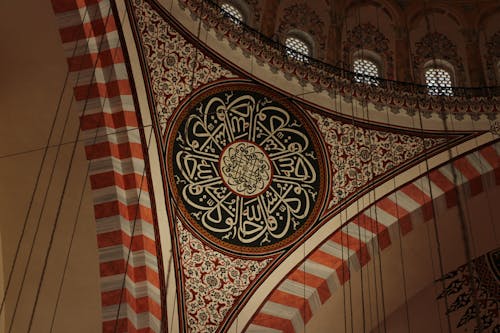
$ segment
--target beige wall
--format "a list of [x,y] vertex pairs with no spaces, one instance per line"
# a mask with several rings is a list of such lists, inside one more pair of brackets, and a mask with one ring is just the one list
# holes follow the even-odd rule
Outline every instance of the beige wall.
[[[3,295],[33,190],[52,122],[63,86],[67,68],[56,25],[49,0],[31,0],[27,1],[0,1],[0,42],[1,46],[0,59],[0,127],[0,209],[4,215],[0,221],[1,253],[0,276],[0,294]],[[82,144],[77,145],[74,161],[69,163],[73,144],[64,144],[55,163],[57,148],[49,149],[17,260],[5,308],[5,326],[0,326],[0,332],[8,332],[15,306],[19,295],[19,303],[11,332],[19,333],[26,332],[34,303],[44,261],[67,171],[70,166],[69,180],[44,279],[42,286],[31,332],[49,332],[67,253],[83,187],[83,205],[80,213],[55,320],[53,332],[99,332],[101,325],[101,316],[95,226],[89,184],[85,184],[87,165]],[[51,146],[59,141],[71,99],[71,85],[68,83],[52,139]],[[72,110],[69,114],[69,122],[62,142],[74,141],[78,128],[78,117]],[[35,231],[50,173],[54,168],[54,176],[49,191],[37,238],[33,241]],[[28,267],[24,285],[21,290],[23,274],[27,263]],[[34,251],[28,265],[30,244],[34,244]]]

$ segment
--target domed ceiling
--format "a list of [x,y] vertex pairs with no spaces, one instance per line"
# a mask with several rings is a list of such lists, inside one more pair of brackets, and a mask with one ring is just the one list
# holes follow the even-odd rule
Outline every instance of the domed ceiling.
[[[101,117],[81,117],[85,130],[121,124],[131,132],[111,138],[110,147],[104,149],[95,143],[86,148],[89,160],[110,160],[113,168],[139,176],[126,193],[117,189],[117,206],[110,206],[96,198],[95,211],[101,236],[97,239],[101,256],[104,332],[119,326],[124,331],[238,332],[243,331],[301,331],[314,312],[305,315],[296,309],[312,303],[313,296],[298,296],[291,285],[310,289],[320,307],[336,291],[327,280],[342,285],[376,255],[365,250],[376,242],[380,251],[390,246],[394,227],[406,236],[420,222],[431,220],[434,200],[445,198],[451,207],[460,203],[451,193],[459,186],[471,186],[470,197],[486,191],[481,179],[493,176],[498,186],[498,138],[490,130],[497,116],[498,96],[490,96],[490,88],[454,89],[446,96],[431,95],[426,87],[387,80],[415,78],[429,59],[439,55],[453,67],[455,81],[467,85],[486,82],[486,77],[472,71],[467,45],[455,43],[459,28],[448,37],[442,32],[422,30],[426,20],[416,2],[383,3],[379,2],[341,2],[237,1],[233,3],[247,13],[248,25],[258,28],[263,34],[282,42],[290,33],[309,41],[313,58],[294,57],[283,46],[225,15],[218,6],[210,2],[183,0],[179,1],[131,0],[122,5],[103,1],[90,12],[107,27],[109,16],[115,25],[108,29],[96,24],[86,38],[93,43],[95,34],[101,36],[109,48],[124,56],[112,57],[113,75],[104,78],[103,90],[90,81],[91,98],[107,100]],[[370,82],[357,80],[355,74],[338,68],[349,65],[361,49],[378,58],[382,76]],[[57,8],[63,26],[68,20],[81,21],[79,4]],[[446,28],[458,10],[442,5],[430,11],[447,17]],[[123,244],[126,254],[110,253],[109,244]],[[352,231],[352,227],[363,228],[366,238]],[[459,184],[453,176],[458,173],[465,177]],[[282,305],[292,308],[290,315],[282,311]],[[487,39],[474,45],[487,48]],[[442,49],[429,54],[436,44]],[[63,42],[69,47],[73,41],[69,38]],[[488,167],[479,168],[476,159]],[[491,2],[484,1],[485,11]]]

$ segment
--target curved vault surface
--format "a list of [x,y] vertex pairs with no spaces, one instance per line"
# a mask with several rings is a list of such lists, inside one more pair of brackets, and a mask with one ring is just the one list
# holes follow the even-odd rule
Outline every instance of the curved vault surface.
[[[378,111],[388,100],[378,98],[378,103],[362,101],[362,96],[376,98],[376,91],[363,95],[349,83],[332,96],[320,92],[306,100],[295,96],[304,89],[282,69],[276,73],[264,69],[265,63],[249,71],[247,61],[215,36],[216,32],[194,22],[187,11],[174,1],[168,12],[161,4],[151,0],[128,0],[125,7],[105,0],[86,5],[63,0],[54,2],[63,41],[68,50],[68,60],[72,73],[80,74],[97,65],[95,80],[78,76],[75,82],[75,98],[81,102],[82,130],[90,138],[86,150],[88,159],[92,161],[92,176],[101,268],[104,331],[112,329],[118,320],[122,331],[150,330],[158,332],[174,326],[183,331],[226,331],[231,327],[239,331],[248,323],[262,326],[258,319],[269,307],[270,298],[251,321],[261,302],[276,294],[306,256],[313,256],[327,244],[341,247],[349,224],[342,227],[341,214],[346,222],[355,216],[354,205],[372,194],[373,201],[363,200],[361,210],[377,200],[377,205],[386,205],[391,192],[445,161],[451,148],[454,157],[488,143],[494,138],[486,132],[489,122],[481,113],[472,121],[447,118],[448,126],[434,113],[432,101],[425,105],[425,118],[411,112],[398,114]],[[370,240],[352,239],[360,266],[368,259],[362,250]],[[496,170],[498,166],[498,150],[488,145],[485,165]],[[424,200],[414,200],[415,209],[428,207],[429,199],[425,189],[419,188]],[[193,36],[195,25],[207,35],[206,44]],[[459,171],[467,178],[479,170],[472,168],[468,165]],[[92,140],[93,135],[105,132],[104,139]],[[106,187],[112,195],[99,196]],[[387,221],[378,220],[372,223],[385,226]],[[303,63],[291,72],[297,76]],[[152,124],[152,132],[140,126]],[[346,265],[335,260],[337,269]],[[400,190],[406,193],[411,182]],[[74,47],[80,42],[87,47]]]

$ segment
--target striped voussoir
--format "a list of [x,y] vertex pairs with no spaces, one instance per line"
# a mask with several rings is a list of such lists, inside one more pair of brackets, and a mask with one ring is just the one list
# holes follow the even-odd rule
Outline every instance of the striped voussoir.
[[114,14],[109,0],[51,0],[58,21],[61,39],[66,53],[70,76],[74,84],[74,104],[81,119],[81,133],[84,137],[86,155],[90,163],[89,176],[94,200],[101,282],[103,332],[160,332],[161,301],[154,222],[154,213],[151,208],[151,201],[145,169],[144,152],[138,127],[137,112],[132,95],[132,91],[121,45]]
[[350,272],[359,270],[370,261],[373,249],[385,250],[398,233],[405,235],[412,231],[415,224],[433,219],[433,208],[437,212],[457,205],[456,187],[453,180],[453,166],[457,180],[457,185],[466,196],[471,197],[480,193],[491,187],[500,185],[500,142],[462,157],[451,163],[434,170],[381,199],[355,217],[334,233],[320,246],[308,255],[306,259],[286,276],[284,280],[272,292],[253,319],[245,332],[284,332],[288,333],[303,332],[304,326],[333,293],[350,278]]

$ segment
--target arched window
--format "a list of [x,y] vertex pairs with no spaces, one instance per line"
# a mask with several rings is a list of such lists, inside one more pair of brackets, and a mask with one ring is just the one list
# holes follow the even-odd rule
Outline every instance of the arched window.
[[285,44],[287,48],[286,54],[290,57],[297,60],[301,61],[305,61],[308,59],[304,56],[311,56],[311,47],[303,40],[294,36],[290,36],[285,39]]
[[451,96],[453,95],[452,82],[452,72],[442,67],[427,67],[425,70],[425,81],[430,95],[438,95]]
[[375,63],[377,62],[364,58],[359,57],[354,59],[353,64],[353,71],[357,74],[361,75],[355,75],[354,79],[357,82],[375,85],[379,84],[378,78],[379,76],[379,66]]
[[227,3],[222,3],[221,7],[222,11],[230,15],[231,20],[236,24],[241,24],[239,23],[244,22],[244,16],[241,10],[240,10],[231,4]]

